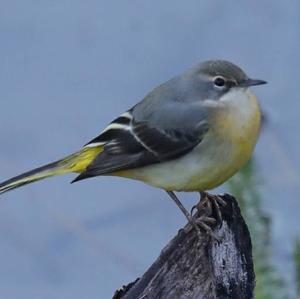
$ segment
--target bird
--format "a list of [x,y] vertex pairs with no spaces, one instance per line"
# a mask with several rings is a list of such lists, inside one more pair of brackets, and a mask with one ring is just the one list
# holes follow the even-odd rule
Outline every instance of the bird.
[[[204,197],[209,198],[207,191],[216,188],[225,182],[243,167],[250,158],[254,149],[260,132],[261,112],[260,106],[257,98],[249,87],[268,83],[263,80],[250,78],[240,67],[226,60],[209,60],[198,64],[155,88],[145,96],[142,100],[108,124],[104,130],[96,137],[86,144],[78,151],[61,159],[29,171],[0,183],[0,193],[46,178],[67,173],[78,173],[72,183],[96,176],[113,176],[129,178],[140,181],[160,189],[165,190],[191,223],[198,229],[191,214],[184,207],[175,192],[198,192]],[[227,204],[217,197],[212,197],[217,204]]]

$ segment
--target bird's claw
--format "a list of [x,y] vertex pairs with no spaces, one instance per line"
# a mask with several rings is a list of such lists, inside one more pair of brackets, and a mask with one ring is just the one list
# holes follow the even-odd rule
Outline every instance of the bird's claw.
[[[199,203],[193,206],[191,210],[191,212],[192,216],[196,210],[199,214],[201,216],[197,218],[201,219],[203,217],[214,219],[214,223],[210,222],[211,225],[218,223],[221,227],[222,222],[222,218],[221,205],[222,207],[226,206],[226,204],[225,200],[221,197],[217,195],[212,195],[208,193],[204,192],[200,192],[201,197]],[[216,219],[213,217],[207,217],[208,214],[208,216],[212,216],[214,212],[216,215]],[[205,215],[207,216],[202,216]]]

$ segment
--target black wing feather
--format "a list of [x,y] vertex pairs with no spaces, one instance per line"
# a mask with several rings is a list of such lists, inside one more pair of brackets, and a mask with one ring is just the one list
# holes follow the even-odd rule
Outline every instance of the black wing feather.
[[106,131],[94,139],[90,144],[94,142],[105,142],[104,149],[87,168],[84,172],[79,175],[73,182],[81,180],[90,177],[100,175],[110,174],[117,171],[138,168],[168,160],[174,159],[187,153],[195,147],[202,140],[204,135],[207,131],[207,127],[205,124],[196,130],[188,133],[184,132],[179,129],[169,129],[161,130],[149,125],[145,122],[132,122],[123,128],[112,128]]
[[198,135],[199,132],[188,133],[183,134],[183,132],[178,129],[168,130],[160,130],[156,128],[150,126],[145,123],[138,123],[133,125],[133,131],[135,135],[143,144],[148,150],[154,153],[159,159],[161,161],[169,160],[175,158],[179,155],[183,155],[190,150],[200,142],[203,136]]

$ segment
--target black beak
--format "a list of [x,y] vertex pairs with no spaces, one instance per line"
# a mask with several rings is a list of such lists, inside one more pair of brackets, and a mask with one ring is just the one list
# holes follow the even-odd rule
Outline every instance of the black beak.
[[263,80],[255,79],[251,79],[249,78],[245,80],[239,84],[239,86],[246,87],[260,85],[267,84],[267,82]]

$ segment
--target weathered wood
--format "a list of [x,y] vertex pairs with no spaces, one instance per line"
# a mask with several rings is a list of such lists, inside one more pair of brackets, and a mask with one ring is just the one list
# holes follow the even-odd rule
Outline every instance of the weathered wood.
[[[221,208],[223,218],[222,225],[214,228],[214,234],[218,237],[219,241],[216,240],[204,233],[199,237],[189,224],[175,236],[163,250],[158,258],[141,278],[123,288],[115,293],[113,299],[182,299],[250,299],[254,298],[254,290],[255,280],[252,257],[252,249],[250,235],[246,224],[242,217],[236,200],[231,195],[225,195],[221,197],[227,202],[226,206]],[[194,217],[199,217],[198,212]]]

